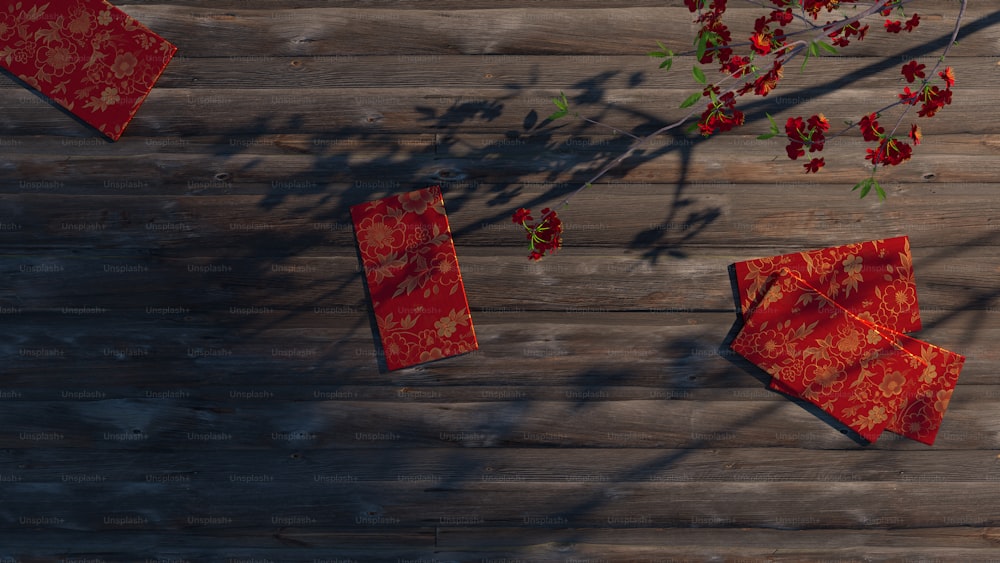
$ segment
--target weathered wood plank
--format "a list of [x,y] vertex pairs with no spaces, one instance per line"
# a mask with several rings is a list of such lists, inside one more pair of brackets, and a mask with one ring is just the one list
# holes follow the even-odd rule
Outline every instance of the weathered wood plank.
[[[589,560],[605,562],[695,562],[717,559],[762,563],[776,561],[804,562],[808,561],[829,562],[832,555],[843,561],[863,560],[872,562],[961,558],[962,562],[985,563],[993,562],[989,528],[974,528],[967,530],[937,529],[905,534],[895,530],[837,531],[797,531],[793,534],[767,530],[628,530],[589,530],[583,539],[579,531],[544,531],[539,534],[515,535],[514,529],[466,530],[442,530],[438,537],[457,537],[491,546],[463,545],[450,548],[397,549],[373,547],[362,551],[349,548],[315,548],[317,544],[332,544],[339,536],[308,531],[284,530],[275,539],[298,547],[245,549],[218,547],[221,542],[202,537],[199,547],[171,549],[168,542],[183,539],[185,545],[194,544],[187,536],[175,538],[158,534],[132,532],[127,536],[138,545],[161,545],[157,548],[142,548],[139,552],[149,560],[163,562],[214,559],[230,561],[279,561],[314,563],[325,561],[364,561],[398,563],[402,561],[570,561]],[[77,546],[91,546],[93,534],[38,534],[30,536],[42,548],[16,537],[9,552],[23,561],[34,557],[59,557],[70,560],[96,558],[106,561],[132,561],[137,550],[110,552],[97,546],[85,551]],[[834,538],[850,538],[852,543],[844,547],[835,545]],[[557,534],[561,541],[544,541],[540,536]],[[117,539],[112,545],[130,544]],[[640,544],[629,544],[637,539],[644,539]],[[972,543],[962,546],[962,539]]]
[[[457,183],[444,185],[446,204],[460,259],[483,256],[490,259],[476,266],[492,271],[514,264],[513,274],[569,275],[583,269],[595,274],[606,266],[581,263],[595,253],[622,256],[610,267],[642,274],[659,274],[652,266],[673,258],[672,265],[705,252],[705,247],[727,247],[737,241],[762,249],[728,254],[737,260],[779,253],[907,234],[916,253],[924,250],[958,274],[965,270],[973,279],[983,280],[994,271],[990,263],[963,260],[976,247],[991,246],[997,241],[998,203],[991,198],[996,184],[983,182],[916,184],[885,181],[890,200],[881,204],[874,196],[861,202],[847,185],[782,182],[767,184],[704,184],[666,185],[638,180],[597,185],[573,200],[572,207],[563,212],[565,247],[557,258],[532,267],[517,256],[526,253],[518,227],[510,222],[510,213],[519,206],[537,209],[557,203],[573,186],[555,182],[550,185]],[[9,254],[22,256],[7,263],[21,280],[74,270],[72,255],[118,256],[123,262],[139,256],[149,271],[187,266],[183,262],[159,265],[160,259],[210,257],[247,274],[258,274],[289,257],[357,256],[348,206],[432,183],[384,181],[369,189],[365,183],[324,187],[320,192],[297,194],[281,189],[270,195],[222,195],[207,186],[203,196],[80,196],[40,192],[0,196],[0,236]],[[336,266],[349,276],[357,275],[357,264],[351,262]],[[937,250],[944,246],[959,247],[950,261]],[[637,169],[657,168],[645,162]]]
[[[291,528],[335,527],[369,529],[496,527],[582,528],[631,527],[661,528],[686,527],[764,528],[786,530],[834,527],[853,529],[935,528],[955,525],[956,520],[982,517],[980,526],[994,524],[998,517],[993,501],[998,500],[997,488],[966,482],[920,483],[880,483],[738,482],[548,483],[542,485],[505,481],[450,483],[434,486],[419,482],[355,483],[352,487],[313,485],[291,497],[283,483],[252,471],[201,486],[179,487],[156,483],[124,485],[88,484],[89,501],[67,495],[80,488],[70,484],[8,483],[7,514],[0,514],[3,528],[18,527],[21,513],[41,522],[48,528],[104,532],[132,530],[169,530],[191,515],[228,517],[232,527],[272,528],[283,524]],[[927,512],[928,503],[942,508]],[[55,499],[59,508],[49,508]]]
[[295,487],[325,487],[351,489],[359,483],[404,482],[436,486],[485,482],[552,483],[736,482],[853,483],[939,483],[958,482],[995,484],[999,472],[995,459],[979,450],[805,450],[794,448],[744,448],[665,450],[642,448],[620,448],[610,452],[584,448],[477,448],[399,448],[398,455],[388,456],[384,451],[368,449],[309,449],[293,455],[262,455],[260,451],[231,450],[215,455],[190,450],[121,452],[113,456],[101,451],[46,448],[23,448],[0,451],[0,471],[5,483],[61,483],[84,490],[93,483],[155,483],[163,485],[162,491],[228,481],[231,475],[246,474],[247,468]]
[[[661,90],[606,89],[577,82],[544,90],[517,84],[479,89],[426,86],[405,92],[394,88],[254,89],[155,89],[129,127],[125,140],[134,139],[149,151],[177,148],[182,137],[193,143],[200,135],[224,135],[220,144],[247,148],[260,136],[266,146],[268,135],[308,134],[319,140],[318,146],[329,146],[333,140],[382,134],[483,133],[504,136],[533,133],[551,134],[566,133],[593,135],[606,133],[608,129],[579,122],[558,123],[554,131],[544,119],[555,110],[550,100],[564,90],[582,115],[637,134],[651,133],[686,116],[690,110],[677,109],[693,88]],[[747,100],[747,124],[740,132],[764,133],[769,129],[764,112],[783,118],[824,112],[836,128],[847,120],[854,122],[870,112],[895,102],[902,86],[873,89],[842,87],[832,92],[782,89],[770,100]],[[106,153],[115,147],[79,125],[57,108],[25,91],[11,90],[0,124],[5,149],[20,147],[18,135],[42,135],[60,137],[60,149],[71,150],[80,145],[102,148]],[[967,87],[955,94],[953,103],[932,120],[919,120],[929,134],[991,134],[996,131],[997,117],[978,106],[977,101],[989,96],[996,88]],[[871,105],[858,106],[858,99],[872,100]]]
[[626,529],[588,530],[585,534],[578,530],[542,531],[521,529],[523,535],[507,530],[469,528],[464,530],[442,529],[439,536],[443,545],[462,553],[479,553],[492,547],[491,556],[498,560],[561,557],[607,561],[636,561],[659,562],[725,560],[761,563],[775,561],[891,561],[959,558],[965,561],[987,562],[991,560],[995,542],[989,528],[951,529],[926,529],[919,532],[896,530],[809,530],[790,533],[774,530],[742,529],[738,530],[702,529]]
[[[2,334],[7,343],[1,350],[5,368],[2,398],[22,400],[84,400],[125,397],[206,400],[395,400],[441,402],[544,400],[779,400],[778,396],[763,388],[767,378],[725,348],[726,336],[734,329],[735,313],[711,313],[551,311],[472,309],[480,350],[444,361],[390,373],[379,373],[379,348],[366,313],[334,306],[329,310],[237,315],[221,313],[115,313],[23,314],[23,322]],[[967,356],[961,385],[993,385],[994,367],[1000,355],[991,344],[998,336],[996,313],[923,312],[925,329],[916,336]],[[991,386],[968,391],[989,399],[998,398]],[[93,328],[97,318],[102,328]]]
[[229,517],[191,514],[190,519],[182,518],[176,532],[151,532],[120,527],[111,533],[98,534],[67,529],[52,530],[49,525],[18,524],[15,532],[3,534],[4,546],[0,548],[0,557],[23,561],[40,561],[58,559],[77,561],[98,559],[104,561],[155,561],[159,563],[212,560],[225,561],[391,561],[431,557],[435,552],[436,530],[432,528],[383,530],[354,527],[349,530],[326,530],[284,526],[280,516],[277,521],[261,528],[224,528],[225,536],[220,538],[220,524]]
[[[251,60],[235,57],[177,58],[156,84],[156,91],[182,89],[197,95],[200,90],[254,90],[264,84],[283,91],[269,101],[275,105],[299,100],[321,106],[333,101],[322,93],[329,88],[358,90],[352,100],[362,103],[365,89],[393,89],[395,96],[385,95],[385,105],[395,105],[432,87],[450,91],[452,102],[478,100],[488,95],[507,103],[516,103],[527,94],[538,95],[547,110],[552,99],[537,93],[550,90],[581,91],[578,101],[594,103],[603,99],[620,106],[651,97],[661,105],[676,97],[676,106],[699,87],[688,75],[695,58],[677,56],[672,71],[658,70],[659,60],[641,54],[619,55],[558,55],[440,55],[433,64],[415,64],[404,55],[321,55],[305,57],[263,57]],[[905,60],[879,57],[824,57],[810,61],[804,72],[789,69],[777,88],[764,99],[752,95],[744,101],[765,101],[780,106],[796,105],[804,98],[843,88],[889,92],[902,91],[900,68]],[[947,60],[958,81],[955,98],[968,97],[969,88],[988,89],[998,84],[993,56],[953,56]],[[39,97],[6,76],[0,76],[0,91],[4,92],[3,108],[43,105]],[[934,55],[912,57],[932,69],[937,60]],[[714,78],[710,68],[705,73]]]
[[[840,449],[851,448],[925,450],[927,446],[887,432],[874,444],[862,447],[842,425],[810,406],[790,401],[714,401],[655,399],[620,401],[595,401],[586,399],[443,403],[420,403],[401,401],[320,401],[298,402],[246,400],[234,406],[232,399],[220,404],[180,400],[130,399],[107,399],[87,401],[5,401],[0,448],[42,447],[81,448],[108,451],[146,451],[169,447],[204,451],[238,449],[284,452],[318,448],[353,448],[387,450],[416,447],[499,447],[682,448],[789,447],[813,449]],[[934,449],[996,449],[1000,440],[1000,424],[978,414],[996,403],[996,398],[970,397],[976,388],[957,389]]]
[[[418,56],[449,54],[548,54],[552,53],[609,54],[648,53],[659,39],[677,53],[691,48],[690,39],[696,31],[691,12],[682,7],[602,8],[528,8],[465,9],[464,4],[447,9],[407,10],[348,8],[305,8],[286,10],[213,9],[193,7],[181,11],[165,5],[137,6],[129,12],[158,33],[175,41],[181,54],[228,56],[289,56],[327,54],[412,54]],[[920,28],[911,35],[889,35],[875,28],[862,43],[849,48],[851,55],[894,56],[909,50],[940,50],[952,31],[957,6],[926,3]],[[990,55],[999,32],[994,28],[996,13],[974,6],[967,14],[961,54]],[[734,6],[728,12],[735,37],[751,33],[753,20],[764,13],[759,9]]]

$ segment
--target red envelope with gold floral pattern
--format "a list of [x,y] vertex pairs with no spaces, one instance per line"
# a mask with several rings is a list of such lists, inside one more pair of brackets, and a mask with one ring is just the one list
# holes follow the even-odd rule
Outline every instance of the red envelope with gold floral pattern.
[[353,206],[351,212],[365,274],[388,369],[393,370],[472,351],[478,348],[469,308],[440,188],[435,186]]
[[119,138],[176,51],[174,46],[104,0],[9,0],[0,7],[0,65],[113,140]]
[[895,338],[907,351],[920,357],[926,362],[927,366],[917,375],[912,395],[894,419],[890,423],[887,430],[929,445],[933,445],[965,360],[964,356],[899,333]]
[[897,237],[739,262],[734,264],[741,309],[745,314],[764,292],[770,276],[783,268],[788,269],[842,307],[868,322],[898,332],[914,332],[920,330],[921,324],[908,236]]
[[895,340],[833,301],[785,267],[775,272],[756,306],[747,314],[744,326],[731,344],[732,349],[770,374],[794,394],[813,403],[871,442],[896,418],[914,391],[914,380],[909,374],[927,369],[926,361],[902,348]]
[[[908,352],[922,358],[928,365],[918,373],[913,371],[908,375],[913,381],[913,390],[900,410],[885,429],[900,435],[929,445],[933,445],[965,360],[964,356],[941,348],[900,333],[891,333],[891,337]],[[795,392],[778,379],[771,379],[770,388],[786,394],[797,396]],[[881,329],[882,334],[890,334],[887,330]]]

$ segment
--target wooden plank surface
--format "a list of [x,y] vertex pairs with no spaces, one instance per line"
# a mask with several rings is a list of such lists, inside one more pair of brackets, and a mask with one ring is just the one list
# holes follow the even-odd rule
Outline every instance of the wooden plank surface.
[[[758,141],[768,122],[823,111],[836,128],[894,100],[904,83],[897,67],[911,58],[931,65],[945,43],[957,4],[918,0],[906,6],[924,17],[917,34],[888,37],[878,29],[857,47],[788,71],[780,89],[746,106],[748,127],[707,140],[677,132],[662,136],[582,194],[563,214],[566,246],[558,255],[530,263],[511,211],[555,204],[630,145],[628,136],[581,121],[549,122],[553,97],[564,91],[581,114],[641,135],[686,115],[678,104],[697,88],[683,56],[668,75],[645,55],[659,40],[678,52],[690,48],[691,16],[681,0],[571,1],[554,6],[519,0],[179,0],[133,0],[120,6],[181,49],[120,141],[111,144],[5,74],[0,75],[0,525],[0,561],[392,561],[1000,561],[1000,421],[1000,349],[1000,213],[996,93],[1000,11],[973,2],[949,62],[958,77],[953,105],[921,124],[925,137],[910,163],[880,173],[889,200],[859,199],[849,188],[868,174],[862,139],[853,131],[827,144],[827,168],[813,176],[785,158],[780,140]],[[968,357],[934,447],[889,434],[868,446],[816,408],[767,390],[767,376],[725,347],[737,320],[728,266],[737,260],[905,234],[911,239],[924,339]],[[393,372],[382,371],[349,214],[350,205],[432,184],[441,184],[481,349],[463,356]],[[732,2],[736,35],[748,34],[758,10]]]

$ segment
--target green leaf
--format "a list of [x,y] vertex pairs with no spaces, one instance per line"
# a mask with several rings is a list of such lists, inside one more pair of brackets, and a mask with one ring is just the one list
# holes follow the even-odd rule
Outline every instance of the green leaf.
[[811,41],[809,45],[808,53],[812,56],[819,56],[819,51],[818,42],[814,41]]
[[695,66],[692,69],[692,74],[696,81],[703,85],[707,83],[706,77],[703,71],[699,67]]
[[832,45],[828,43],[821,41],[816,42],[819,46],[821,48],[832,54],[837,54],[838,52],[836,48]]
[[564,110],[568,110],[568,101],[565,94],[561,90],[559,98],[553,98],[553,102],[559,109]]
[[777,124],[772,116],[768,112],[764,115],[766,115],[770,123],[770,128],[769,132],[761,135],[756,138],[759,140],[764,140],[772,138],[779,135],[780,131]]
[[702,97],[702,93],[698,92],[700,93],[695,93],[689,96],[680,106],[680,108],[687,108],[693,106]]
[[687,127],[686,130],[687,133],[691,133],[696,131],[699,129],[698,124],[697,122],[694,122]]
[[547,117],[548,120],[553,121],[566,116],[569,112],[569,102],[564,92],[560,91],[560,96],[552,99],[558,110]]
[[886,198],[886,193],[875,178],[872,176],[862,181],[855,185],[852,191],[861,190],[860,194],[860,198],[864,198],[870,193],[873,188],[878,196],[880,201],[884,201]]
[[698,35],[698,41],[696,47],[696,59],[700,61],[704,55],[707,49],[707,45],[709,38],[709,33],[705,32]]
[[770,125],[770,132],[776,135],[778,134],[780,130],[778,126],[773,117],[769,113],[765,113],[765,114],[769,121]]
[[867,178],[861,181],[854,185],[852,191],[862,190],[860,196],[862,198],[864,198],[870,190],[870,182],[873,178]]
[[883,201],[886,199],[886,193],[876,180],[873,177],[872,181],[880,200]]
[[674,54],[672,50],[668,49],[659,41],[657,41],[658,46],[663,50],[659,51],[653,51],[647,54],[651,57],[656,58],[662,58],[666,59],[659,65],[660,69],[670,70],[673,60]]

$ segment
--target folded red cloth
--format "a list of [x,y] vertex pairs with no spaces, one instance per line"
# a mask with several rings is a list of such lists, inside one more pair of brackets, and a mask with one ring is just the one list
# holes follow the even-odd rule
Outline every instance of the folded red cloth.
[[[951,352],[903,334],[919,330],[921,325],[908,237],[898,237],[745,261],[734,264],[741,309],[745,317],[763,297],[773,276],[784,267],[828,300],[843,308],[909,353],[922,359],[926,367],[905,372],[912,386],[902,407],[890,419],[886,428],[895,433],[931,445],[935,439],[965,359],[962,355]],[[778,378],[772,378],[770,388],[795,396],[800,394]]]
[[921,324],[908,236],[897,237],[738,262],[734,264],[741,309],[745,314],[764,292],[770,276],[783,268],[787,268],[841,306],[863,319],[898,332],[914,332],[920,330]]
[[114,140],[119,138],[176,51],[174,46],[104,0],[53,0],[49,1],[11,2],[0,8],[0,66]]
[[435,186],[353,206],[351,212],[369,292],[388,369],[393,370],[471,351],[478,348],[466,294],[440,189]]
[[894,419],[913,395],[916,381],[907,374],[924,372],[929,366],[924,359],[907,351],[891,337],[838,304],[785,267],[772,276],[757,304],[746,316],[744,325],[730,346],[738,353],[766,371],[782,384],[783,388],[816,405],[872,443]]
[[[899,412],[890,421],[886,429],[892,432],[929,445],[933,445],[942,422],[965,359],[962,355],[941,348],[900,333],[892,333],[885,329],[881,329],[882,334],[888,334],[906,351],[923,359],[928,364],[923,370],[910,372],[909,377],[913,380],[913,388]],[[790,395],[797,396],[796,392],[777,379],[772,379],[770,388]]]

